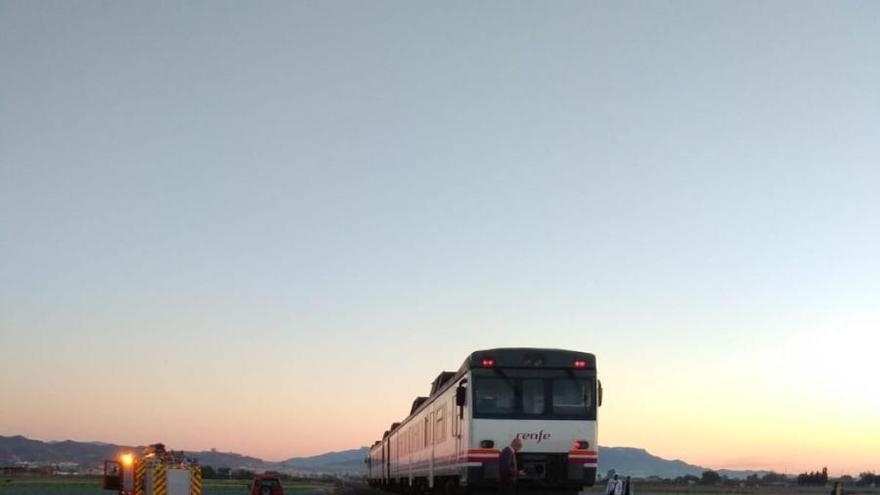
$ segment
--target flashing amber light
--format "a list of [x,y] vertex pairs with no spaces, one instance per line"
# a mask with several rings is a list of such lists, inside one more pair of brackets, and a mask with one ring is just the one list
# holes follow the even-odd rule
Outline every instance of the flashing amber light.
[[486,358],[482,359],[481,363],[484,368],[492,368],[495,364],[495,360],[492,358]]
[[133,464],[134,459],[132,454],[128,453],[127,454],[123,454],[120,458],[121,461],[124,466],[129,466]]
[[573,367],[577,369],[583,369],[587,367],[587,364],[585,360],[577,360],[573,363]]

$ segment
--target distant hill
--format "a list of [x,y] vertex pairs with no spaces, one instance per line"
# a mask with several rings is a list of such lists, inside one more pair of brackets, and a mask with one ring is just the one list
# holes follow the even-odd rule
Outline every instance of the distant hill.
[[[14,436],[10,437],[0,436],[0,466],[13,465],[20,463],[27,463],[39,465],[49,465],[63,463],[74,463],[84,468],[100,466],[107,459],[113,459],[122,452],[130,451],[139,452],[144,446],[132,446],[118,445],[100,442],[52,441],[48,442],[32,440],[22,436]],[[200,452],[187,452],[187,456],[197,458],[201,464],[221,467],[259,469],[269,469],[264,466],[275,465],[256,458],[233,453],[226,453],[212,450]]]
[[598,470],[603,475],[609,470],[613,469],[622,474],[641,477],[650,476],[658,476],[666,478],[675,478],[680,476],[693,475],[699,476],[707,469],[678,460],[668,460],[653,455],[642,449],[626,447],[600,447],[599,463]]
[[[56,441],[48,442],[33,440],[20,436],[5,437],[0,435],[0,466],[28,463],[43,465],[63,463],[74,463],[86,469],[100,466],[103,460],[113,458],[123,451],[140,451],[143,446],[126,446],[95,442]],[[216,451],[187,452],[187,456],[197,458],[201,464],[215,467],[242,468],[260,471],[271,470],[293,473],[361,474],[365,472],[364,458],[369,450],[365,447],[357,449],[331,452],[309,457],[295,457],[279,462],[268,461],[240,454]],[[680,460],[668,460],[653,455],[643,449],[624,447],[600,447],[598,472],[603,475],[610,469],[622,474],[640,477],[653,476],[672,478],[688,475],[700,475],[706,468],[684,462]],[[767,472],[719,470],[720,474],[735,478],[743,478],[753,473],[761,475]]]
[[360,473],[365,472],[365,465],[364,460],[369,449],[366,446],[361,448],[322,454],[310,457],[296,457],[288,459],[278,464],[282,469],[288,471],[303,471],[337,473]]
[[236,453],[229,453],[212,450],[211,451],[187,452],[187,456],[197,459],[200,464],[216,467],[243,468],[251,470],[260,471],[274,469],[274,463],[268,462],[261,459]]
[[29,439],[20,435],[9,437],[0,436],[0,465],[10,465],[19,462],[29,462],[43,465],[67,462],[74,462],[78,464],[92,466],[98,465],[105,459],[114,457],[123,447],[106,444],[88,443],[69,441],[45,442]]
[[[668,460],[654,455],[642,449],[627,447],[600,447],[598,472],[604,476],[611,468],[620,474],[639,477],[658,476],[664,478],[675,478],[688,475],[699,476],[705,471],[711,469],[687,463],[681,460]],[[715,471],[722,475],[730,478],[743,479],[753,474],[763,476],[770,471],[738,470],[721,469]]]

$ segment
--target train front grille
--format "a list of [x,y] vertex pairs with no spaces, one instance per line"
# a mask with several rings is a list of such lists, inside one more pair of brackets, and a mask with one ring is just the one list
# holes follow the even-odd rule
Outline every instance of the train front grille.
[[551,482],[562,481],[568,479],[568,463],[566,454],[531,454],[521,454],[519,457],[519,467],[526,473],[520,477],[522,481]]

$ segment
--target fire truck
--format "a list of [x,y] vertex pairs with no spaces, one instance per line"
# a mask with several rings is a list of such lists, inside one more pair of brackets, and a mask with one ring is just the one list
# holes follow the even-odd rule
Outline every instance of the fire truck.
[[194,460],[186,458],[181,451],[167,451],[162,443],[147,446],[140,457],[130,453],[123,453],[116,459],[104,461],[103,489],[117,491],[119,495],[201,495],[201,468]]

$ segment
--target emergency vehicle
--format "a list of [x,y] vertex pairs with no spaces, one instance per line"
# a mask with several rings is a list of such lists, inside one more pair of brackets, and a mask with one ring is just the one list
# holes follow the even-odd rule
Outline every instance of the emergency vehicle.
[[250,495],[283,495],[283,489],[281,483],[280,476],[276,473],[268,472],[261,474],[257,474],[251,484]]
[[130,453],[123,453],[117,459],[104,461],[103,489],[117,491],[119,495],[201,495],[202,491],[201,467],[193,460],[186,458],[181,451],[167,451],[162,443],[147,446],[140,456]]

